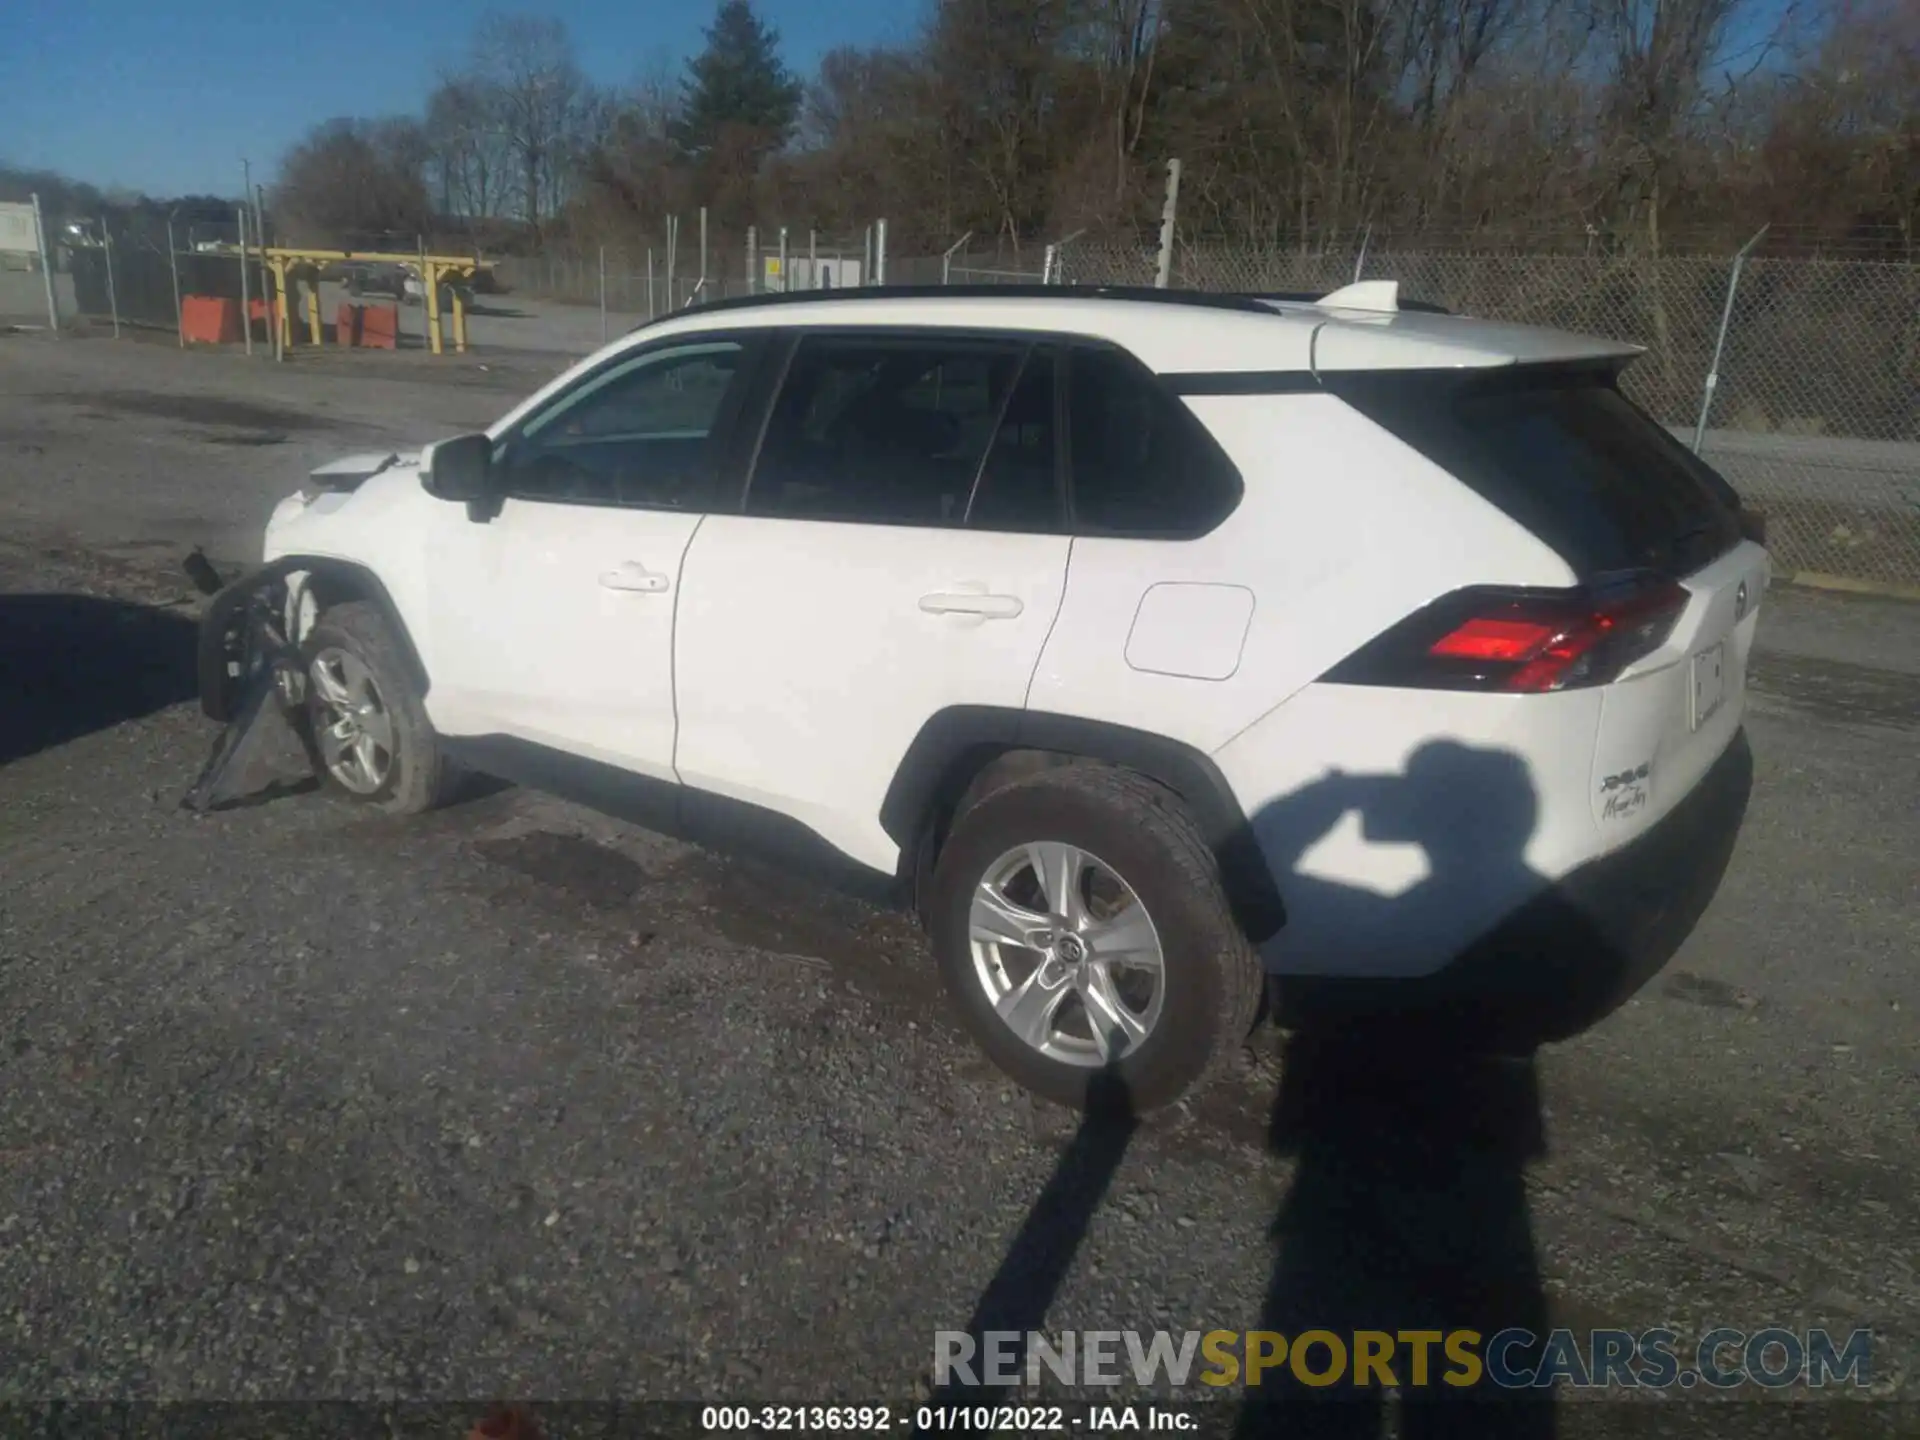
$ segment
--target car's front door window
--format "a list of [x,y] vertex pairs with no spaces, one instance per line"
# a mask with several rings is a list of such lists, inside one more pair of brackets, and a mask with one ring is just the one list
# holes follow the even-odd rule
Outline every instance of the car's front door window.
[[510,499],[677,509],[700,509],[712,478],[712,434],[727,397],[739,378],[745,346],[735,341],[707,341],[647,352],[593,376],[551,403],[507,440],[500,456]]

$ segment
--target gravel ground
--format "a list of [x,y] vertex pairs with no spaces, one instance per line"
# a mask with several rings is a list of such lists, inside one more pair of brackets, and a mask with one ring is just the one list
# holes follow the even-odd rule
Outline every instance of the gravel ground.
[[[1905,1393],[1920,1332],[1915,956],[1920,953],[1920,608],[1777,591],[1766,602],[1750,720],[1757,789],[1731,873],[1703,923],[1665,972],[1605,1023],[1528,1061],[1420,1070],[1263,1034],[1235,1076],[1199,1104],[1123,1135],[1084,1131],[1001,1082],[948,1019],[922,941],[908,924],[541,797],[506,789],[416,822],[385,821],[309,794],[196,820],[176,807],[214,735],[190,701],[191,602],[172,568],[191,543],[225,560],[250,554],[267,508],[319,457],[475,426],[552,372],[552,365],[356,356],[271,366],[157,346],[0,337],[0,697],[0,942],[0,1397],[911,1399],[931,1362],[933,1331],[986,1315],[1019,1328],[1225,1328],[1538,1324],[1873,1328],[1876,1393]],[[1896,1404],[1820,1404],[1831,1433],[1902,1434],[1914,1415]]]

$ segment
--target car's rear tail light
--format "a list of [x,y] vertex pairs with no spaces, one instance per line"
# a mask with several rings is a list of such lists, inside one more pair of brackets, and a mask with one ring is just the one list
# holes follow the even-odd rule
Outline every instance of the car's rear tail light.
[[1483,661],[1522,661],[1530,659],[1553,640],[1557,629],[1554,625],[1537,620],[1477,617],[1469,620],[1430,646],[1431,655]]
[[1328,682],[1515,693],[1538,693],[1605,684],[1664,643],[1689,600],[1689,592],[1673,582],[1647,579],[1603,589],[1550,591],[1477,588],[1455,592],[1415,613],[1342,662],[1324,677]]

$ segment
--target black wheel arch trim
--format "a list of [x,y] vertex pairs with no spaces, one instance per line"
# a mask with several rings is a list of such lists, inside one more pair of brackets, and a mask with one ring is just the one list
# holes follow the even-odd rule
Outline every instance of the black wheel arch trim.
[[926,721],[900,762],[883,801],[879,817],[884,830],[903,850],[903,873],[925,873],[924,857],[917,854],[948,820],[971,778],[997,755],[1016,750],[1031,750],[1104,762],[1137,771],[1167,787],[1188,804],[1221,868],[1222,878],[1238,924],[1256,945],[1278,932],[1286,918],[1281,898],[1246,816],[1224,776],[1208,756],[1191,746],[1144,730],[1080,717],[1000,707],[958,706],[941,710]]
[[200,622],[196,660],[202,710],[209,718],[225,723],[235,712],[239,681],[227,673],[234,623],[250,600],[265,587],[280,585],[289,574],[300,573],[335,582],[377,606],[392,631],[418,696],[425,697],[429,688],[429,675],[398,607],[377,574],[362,564],[333,557],[295,554],[281,556],[237,578],[212,597]]

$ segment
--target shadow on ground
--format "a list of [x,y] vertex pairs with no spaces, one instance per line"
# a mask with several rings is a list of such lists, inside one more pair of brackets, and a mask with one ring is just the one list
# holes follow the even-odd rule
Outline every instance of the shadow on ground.
[[77,594],[0,594],[0,765],[194,698],[197,692],[194,621],[179,611]]
[[[1471,1329],[1485,1342],[1516,1328],[1544,1338],[1552,1327],[1528,1208],[1525,1168],[1547,1152],[1533,1053],[1539,1044],[1596,1023],[1667,963],[1699,920],[1726,870],[1751,789],[1752,757],[1742,734],[1701,785],[1652,835],[1553,885],[1529,871],[1523,854],[1537,824],[1538,798],[1525,762],[1509,752],[1442,743],[1423,748],[1400,775],[1331,775],[1279,800],[1253,820],[1268,855],[1300,856],[1356,810],[1369,840],[1421,847],[1427,876],[1393,897],[1293,873],[1282,897],[1308,919],[1366,943],[1393,946],[1421,927],[1451,933],[1484,913],[1488,895],[1517,908],[1430,982],[1367,985],[1280,1007],[1291,1029],[1265,1143],[1291,1166],[1290,1183],[1269,1230],[1274,1253],[1259,1315],[1199,1317],[1204,1327],[1272,1332],[1271,1364],[1246,1391],[1235,1429],[1239,1437],[1511,1437],[1548,1440],[1562,1422],[1550,1391],[1490,1385],[1485,1351],[1451,1355],[1442,1336]],[[968,1326],[978,1356],[987,1331],[1039,1332],[1136,1132],[1124,1062],[1096,1077],[1086,1114],[983,1293]],[[1505,1374],[1528,1374],[1539,1348],[1525,1341],[1500,1346]],[[939,1375],[942,1400],[980,1400],[984,1392]],[[1378,1365],[1360,1372],[1356,1337],[1364,1332]],[[1142,1317],[1111,1316],[1113,1326],[1141,1326]]]
[[[1347,1348],[1339,1382],[1322,1388],[1316,1380],[1334,1370],[1336,1355],[1325,1343],[1288,1354],[1249,1395],[1236,1432],[1241,1436],[1379,1437],[1386,1432],[1386,1374],[1401,1388],[1397,1434],[1406,1437],[1549,1437],[1556,1418],[1546,1393],[1456,1386],[1471,1376],[1440,1337],[1466,1328],[1486,1339],[1515,1328],[1543,1337],[1551,1327],[1528,1207],[1524,1166],[1546,1152],[1533,1060],[1411,1050],[1400,1040],[1385,1048],[1362,1029],[1341,1035],[1296,1034],[1289,1042],[1269,1128],[1269,1148],[1294,1162],[1293,1182],[1272,1224],[1275,1254],[1257,1328],[1281,1334],[1295,1351],[1308,1331],[1329,1331]],[[1371,1331],[1386,1368],[1356,1384],[1354,1336]],[[1535,1362],[1532,1347],[1519,1344],[1502,1356],[1516,1370]]]

